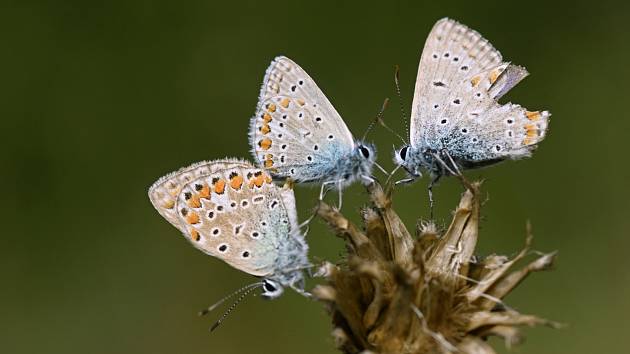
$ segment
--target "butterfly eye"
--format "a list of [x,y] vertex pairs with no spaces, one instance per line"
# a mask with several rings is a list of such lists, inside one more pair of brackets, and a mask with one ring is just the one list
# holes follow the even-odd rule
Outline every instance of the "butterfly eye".
[[263,298],[270,299],[276,298],[280,296],[283,292],[283,287],[279,284],[273,281],[268,279],[264,279],[263,282],[263,291],[264,289],[263,295],[262,293]]
[[359,146],[359,149],[364,158],[369,158],[370,154],[370,153],[369,149],[364,146]]
[[264,281],[264,290],[271,293],[275,292],[277,290],[276,287],[274,287],[270,281]]
[[404,146],[399,152],[399,155],[400,157],[403,161],[406,160],[408,150],[408,146]]

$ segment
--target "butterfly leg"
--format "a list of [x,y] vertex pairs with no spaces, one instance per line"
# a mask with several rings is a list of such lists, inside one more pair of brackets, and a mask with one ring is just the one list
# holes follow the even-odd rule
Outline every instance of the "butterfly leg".
[[339,199],[338,210],[340,210],[342,205],[342,183],[346,180],[344,179],[338,179],[340,180],[335,180],[327,181],[323,182],[321,187],[319,200],[322,201],[327,191],[325,193],[325,190],[326,186],[331,185],[337,184],[338,192]]
[[325,195],[328,191],[325,191],[325,189],[328,185],[333,184],[338,182],[336,181],[324,181],[321,186],[319,200],[322,201]]
[[447,156],[451,165],[455,171],[457,176],[462,176],[462,174],[458,166],[448,151],[448,150],[445,149],[441,152],[446,156]]
[[392,178],[397,171],[397,170],[401,168],[402,165],[397,165],[389,174],[386,181],[385,180],[385,185],[388,185],[390,182]]
[[290,287],[299,294],[307,298],[313,298],[313,295],[302,288],[305,286],[303,280],[300,285],[291,284]]
[[302,235],[306,237],[310,229],[309,225],[312,220],[314,219],[318,212],[320,205],[321,204],[317,204],[317,206],[310,216],[303,222],[302,223],[298,225],[298,230],[302,230],[303,227],[306,230],[302,231]]
[[[456,176],[460,176],[461,174],[457,172],[456,172],[452,169],[450,167],[437,153],[432,153],[432,156],[439,162],[443,169],[444,169],[450,174]],[[451,156],[449,155],[448,155],[449,157]]]
[[374,184],[376,181],[377,180],[373,177],[365,175],[361,175],[360,177],[369,184]]
[[430,219],[433,220],[434,218],[434,208],[433,189],[434,185],[438,182],[441,177],[441,174],[436,174],[431,180],[428,186],[429,203],[430,209]]
[[305,237],[307,236],[309,231],[310,231],[310,227],[309,225],[313,218],[314,218],[315,214],[313,214],[304,222],[299,225],[297,229],[302,230],[302,228],[305,228],[304,231],[301,231],[302,235]]
[[458,178],[459,178],[461,182],[467,189],[472,190],[474,189],[472,185],[470,183],[464,176],[461,172],[458,166],[448,151],[444,149],[442,152],[448,158],[456,173],[454,175]]
[[342,198],[343,192],[342,185],[343,179],[341,179],[337,181],[338,189],[338,210],[341,210],[342,204]]
[[399,180],[394,183],[396,185],[406,184],[411,183],[415,181],[415,178],[404,178],[406,179]]

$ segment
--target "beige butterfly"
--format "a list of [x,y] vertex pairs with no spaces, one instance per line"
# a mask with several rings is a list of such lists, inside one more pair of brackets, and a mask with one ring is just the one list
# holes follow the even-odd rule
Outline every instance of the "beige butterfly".
[[149,197],[153,205],[162,216],[183,233],[187,240],[196,248],[229,264],[235,268],[249,274],[260,277],[263,281],[253,284],[247,290],[262,286],[264,297],[273,298],[280,296],[284,287],[290,287],[303,294],[304,270],[310,266],[307,256],[307,245],[299,232],[294,195],[290,186],[280,187],[274,184],[269,174],[245,161],[234,159],[200,162],[160,178],[149,190]]

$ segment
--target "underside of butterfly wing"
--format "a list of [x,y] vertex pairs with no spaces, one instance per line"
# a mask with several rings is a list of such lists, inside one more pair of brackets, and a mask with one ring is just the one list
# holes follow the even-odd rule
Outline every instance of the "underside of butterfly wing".
[[454,103],[456,97],[450,98],[455,93],[464,92],[463,85],[471,78],[478,74],[496,67],[502,63],[502,56],[492,45],[477,32],[453,20],[445,18],[436,23],[427,38],[421,57],[417,75],[411,115],[411,145],[421,145],[425,136],[430,133],[431,126],[442,117],[449,115],[456,107],[465,104],[463,97],[459,97],[458,103]]
[[498,100],[528,74],[525,68],[502,61],[502,56],[492,45],[477,32],[453,20],[444,19],[437,22],[427,39],[420,64],[412,109],[411,130],[411,143],[415,151],[447,151],[456,160],[462,162],[462,167],[475,167],[506,159],[516,159],[529,156],[537,144],[544,139],[548,125],[549,111],[529,111],[516,104],[499,104]]
[[250,133],[250,141],[253,155],[260,166],[266,169],[275,177],[290,178],[299,182],[313,182],[322,181],[336,172],[338,162],[351,156],[354,146],[354,140],[349,130],[335,109],[310,76],[298,65],[286,57],[277,57],[268,68],[263,82],[256,114],[251,120]]
[[294,198],[291,189],[276,186],[272,181],[271,176],[264,171],[246,162],[233,160],[227,162],[214,162],[197,164],[169,175],[156,183],[149,191],[150,199],[158,211],[172,224],[179,229],[194,246],[206,253],[221,259],[239,270],[258,276],[269,276],[282,271],[282,267],[290,266],[291,261],[283,258],[289,257],[287,250],[297,254],[296,265],[303,263],[306,258],[306,249],[298,233]]

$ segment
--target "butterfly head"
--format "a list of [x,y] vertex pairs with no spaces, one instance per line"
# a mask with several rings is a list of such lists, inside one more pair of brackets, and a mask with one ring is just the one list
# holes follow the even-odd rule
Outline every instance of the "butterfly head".
[[304,285],[304,270],[311,267],[307,254],[308,246],[303,237],[299,233],[298,229],[284,242],[280,245],[281,255],[276,261],[274,273],[267,276],[262,280],[262,297],[266,299],[274,299],[282,295],[285,288],[291,288],[299,292],[303,291]]
[[394,151],[394,162],[398,165],[404,166],[407,160],[409,150],[410,146],[409,145],[405,145],[399,149]]
[[346,165],[343,170],[344,177],[346,175],[358,176],[363,175],[367,176],[371,175],[371,171],[376,159],[376,151],[375,146],[369,143],[358,141],[355,145],[350,163],[345,163]]
[[355,146],[354,154],[359,161],[370,166],[373,164],[376,158],[376,150],[374,145],[366,142],[358,141]]
[[295,290],[299,293],[304,294],[304,287],[305,283],[303,270],[311,267],[311,266],[306,259],[298,268],[275,274],[267,278],[264,278],[261,284],[262,292],[261,296],[266,299],[274,299],[280,297],[284,292],[285,288],[289,287]]
[[284,291],[283,287],[280,283],[270,279],[265,279],[263,280],[262,291],[263,289],[262,297],[266,299],[274,299],[280,296],[281,296]]
[[422,174],[420,171],[420,167],[423,163],[417,159],[417,154],[414,153],[413,148],[409,145],[405,145],[399,149],[394,151],[394,161],[396,165],[401,166],[414,178],[421,178]]

